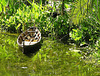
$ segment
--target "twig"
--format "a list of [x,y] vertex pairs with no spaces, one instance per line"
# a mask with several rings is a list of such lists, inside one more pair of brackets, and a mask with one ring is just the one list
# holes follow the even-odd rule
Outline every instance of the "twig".
[[66,35],[59,39],[60,41],[65,37],[69,34]]

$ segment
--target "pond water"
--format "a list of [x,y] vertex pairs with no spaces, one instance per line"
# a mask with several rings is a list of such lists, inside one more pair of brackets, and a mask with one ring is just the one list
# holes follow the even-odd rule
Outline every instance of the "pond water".
[[16,40],[17,42],[17,39],[18,35],[14,34],[0,34],[0,76],[99,76],[100,74],[99,69],[100,65],[98,64],[97,63],[95,57],[88,55],[89,57],[84,58],[84,56],[86,48],[84,49],[78,47],[74,44],[69,44],[71,45],[64,44],[58,41],[53,40],[49,38],[43,37],[42,36],[41,47],[38,51],[34,50],[33,51],[37,51],[33,53],[32,51],[28,53],[29,54],[23,54],[21,50],[19,49]]

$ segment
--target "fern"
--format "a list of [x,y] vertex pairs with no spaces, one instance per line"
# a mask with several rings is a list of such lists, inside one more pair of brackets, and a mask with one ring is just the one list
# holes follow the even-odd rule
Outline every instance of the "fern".
[[92,6],[93,1],[92,3],[91,1],[93,0],[76,0],[76,2],[74,4],[73,2],[74,8],[72,8],[71,13],[71,17],[70,17],[73,23],[75,24],[79,24],[83,19],[87,17],[88,13],[88,10],[91,10]]

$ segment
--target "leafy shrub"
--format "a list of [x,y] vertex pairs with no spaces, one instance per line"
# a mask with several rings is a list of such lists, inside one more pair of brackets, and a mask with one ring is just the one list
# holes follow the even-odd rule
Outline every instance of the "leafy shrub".
[[17,11],[10,16],[6,15],[0,20],[2,21],[0,21],[4,29],[6,29],[6,31],[15,32],[19,32],[20,30],[24,30],[23,31],[27,29],[27,28],[35,25],[37,28],[38,26],[42,34],[49,36],[56,36],[61,35],[59,36],[66,34],[67,34],[69,23],[68,25],[69,21],[68,23],[68,17],[66,13],[64,16],[62,16],[60,15],[54,18],[52,17],[50,13],[51,13],[57,9],[53,8],[52,10],[49,10],[47,9],[52,7],[49,5],[42,6],[42,4],[39,4],[39,5],[33,2],[34,3],[30,3],[31,6],[28,6],[23,3],[22,6],[24,7],[19,7],[19,8],[15,10]]

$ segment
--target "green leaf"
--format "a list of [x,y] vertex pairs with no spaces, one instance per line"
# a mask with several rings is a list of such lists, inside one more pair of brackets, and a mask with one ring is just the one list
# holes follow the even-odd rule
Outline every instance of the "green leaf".
[[6,11],[5,6],[3,10],[5,11],[3,11],[5,14]]
[[88,30],[88,28],[87,27],[83,27],[84,30]]
[[38,6],[35,4],[34,3],[35,11],[39,10],[38,9]]
[[27,0],[29,4],[30,3],[32,5],[30,1],[28,0]]
[[18,29],[19,28],[21,24],[19,23],[17,27],[15,28]]
[[38,54],[36,54],[32,60],[33,62],[38,58]]
[[67,4],[63,5],[66,7],[64,8],[69,8],[69,5]]
[[[90,10],[90,7],[88,7],[91,6],[91,0],[80,0],[78,1],[73,4],[75,8],[72,8],[71,12],[72,11],[70,15],[71,15],[71,19],[74,24],[79,24],[82,20],[86,18],[87,14],[88,16],[87,10]],[[80,3],[80,1],[81,1],[81,2]],[[87,6],[87,5],[88,5],[88,6]]]
[[35,19],[38,19],[39,15],[39,13],[37,11],[35,14]]
[[39,54],[39,58],[41,62],[41,54]]
[[82,37],[79,37],[75,38],[75,41],[82,39],[80,38]]
[[2,11],[2,7],[0,3],[0,14]]
[[77,32],[77,30],[75,29],[71,29],[75,32]]
[[1,2],[4,7],[6,6],[7,2],[5,0],[1,0],[3,1]]

